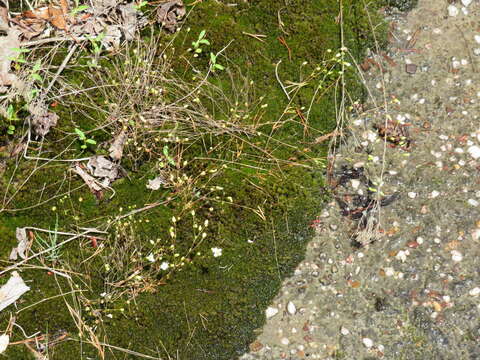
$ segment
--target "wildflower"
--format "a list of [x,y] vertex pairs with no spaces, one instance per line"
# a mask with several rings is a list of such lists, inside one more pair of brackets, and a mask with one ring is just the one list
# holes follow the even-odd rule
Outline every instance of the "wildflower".
[[169,267],[169,263],[165,261],[161,263],[160,268],[162,270],[167,270]]
[[218,257],[222,255],[222,250],[221,248],[213,247],[215,248],[211,248],[212,252],[214,257]]
[[153,263],[154,261],[155,263],[155,258],[153,253],[150,253],[146,258],[147,260]]

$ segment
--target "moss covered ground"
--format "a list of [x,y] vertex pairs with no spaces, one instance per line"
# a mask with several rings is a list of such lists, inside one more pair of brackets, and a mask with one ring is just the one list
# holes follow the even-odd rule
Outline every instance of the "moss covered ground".
[[[339,94],[336,79],[330,79],[328,90],[321,96],[314,98],[319,78],[307,78],[323,60],[333,57],[341,45],[338,1],[293,0],[289,1],[259,0],[230,6],[229,2],[203,1],[192,8],[180,32],[175,35],[161,35],[164,43],[171,41],[176,52],[182,55],[203,29],[211,44],[207,51],[218,52],[229,44],[218,60],[230,71],[218,72],[211,80],[229,99],[244,98],[243,90],[232,85],[227,73],[240,74],[250,85],[252,99],[264,96],[263,126],[259,129],[272,137],[253,137],[243,149],[240,161],[225,168],[207,184],[220,189],[214,194],[202,195],[206,188],[199,187],[198,217],[209,222],[208,236],[202,244],[201,253],[190,254],[188,263],[170,276],[159,278],[161,284],[151,291],[141,293],[131,302],[121,298],[108,302],[99,295],[107,290],[106,279],[113,275],[105,268],[109,255],[92,257],[95,250],[87,238],[64,247],[56,267],[81,273],[78,289],[69,287],[69,282],[42,269],[23,269],[22,276],[32,288],[19,302],[19,309],[47,298],[75,290],[84,290],[83,295],[92,305],[87,309],[84,302],[77,308],[83,321],[95,331],[100,341],[161,358],[190,359],[232,359],[244,352],[264,320],[264,310],[279,288],[281,281],[302,258],[306,244],[312,234],[309,224],[315,218],[328,195],[323,191],[322,161],[328,151],[324,145],[311,145],[314,138],[335,128],[336,100]],[[14,195],[0,216],[0,249],[5,261],[16,241],[14,237],[16,227],[31,226],[53,229],[57,221],[60,230],[99,225],[114,217],[156,201],[163,201],[173,196],[171,189],[155,193],[145,187],[146,178],[151,178],[154,160],[146,158],[134,162],[124,161],[129,176],[114,183],[115,196],[98,201],[64,163],[43,163],[22,187],[22,180],[31,174],[32,163],[8,160],[2,181],[4,186],[11,182],[6,198]],[[17,314],[17,321],[27,334],[68,332],[73,340],[61,343],[51,350],[50,359],[91,359],[100,357],[86,334],[81,335],[64,302],[75,304],[75,297],[67,295],[48,300]],[[122,221],[134,229],[137,242],[148,248],[149,240],[158,239],[164,248],[173,241],[168,233],[172,216],[177,216],[175,246],[181,254],[187,252],[192,236],[192,221],[188,215],[185,197],[179,196],[165,206],[159,206]],[[373,42],[370,21],[377,22],[377,3],[367,17],[363,1],[343,0],[343,17],[345,44],[356,57]],[[209,151],[223,141],[222,137],[207,137],[184,149],[184,159],[192,163],[184,172],[192,174],[219,167],[215,161],[207,165],[197,158],[231,159],[238,147],[223,147],[219,152]],[[51,152],[67,147],[65,134],[78,125],[87,130],[94,128],[94,118],[103,115],[96,110],[79,112],[60,105],[57,111],[62,115],[61,124],[48,137]],[[281,59],[279,73],[284,81],[306,82],[289,104],[275,76],[275,67]],[[172,71],[187,82],[193,75],[180,55]],[[313,105],[308,117],[308,132],[301,116],[285,115],[285,108],[307,109],[313,97]],[[14,346],[7,351],[8,359],[25,359],[32,355],[25,347]],[[92,79],[84,72],[74,69],[64,75],[79,84],[87,84]],[[352,98],[361,98],[361,90],[347,74],[347,85]],[[266,148],[278,162],[256,161],[262,154],[258,148]],[[105,358],[138,358],[108,348]],[[193,60],[196,68],[208,68],[208,56],[203,54]],[[99,142],[108,139],[109,132],[98,130],[91,134]],[[206,256],[212,246],[222,248],[222,257]],[[73,155],[81,154],[77,143],[67,151]],[[108,73],[113,55],[102,63]],[[278,128],[273,124],[283,117],[290,118]],[[98,93],[95,100],[99,106],[105,101]],[[8,321],[9,312],[0,313],[3,321]],[[247,34],[264,34],[260,41]],[[263,170],[255,169],[260,163]]]

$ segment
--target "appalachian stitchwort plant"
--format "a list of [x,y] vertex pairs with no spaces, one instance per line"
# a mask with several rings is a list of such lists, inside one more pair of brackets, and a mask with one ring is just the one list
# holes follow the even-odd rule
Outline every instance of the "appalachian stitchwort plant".
[[87,137],[85,133],[81,130],[77,128],[75,128],[75,133],[77,134],[78,138],[78,139],[81,143],[81,149],[83,149],[83,150],[87,148],[89,144],[94,145],[96,145],[96,141],[94,139],[90,138]]

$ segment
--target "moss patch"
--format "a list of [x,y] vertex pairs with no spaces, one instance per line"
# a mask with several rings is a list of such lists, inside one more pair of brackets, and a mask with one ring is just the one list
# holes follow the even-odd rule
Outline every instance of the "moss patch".
[[[323,177],[317,160],[325,157],[326,147],[310,144],[315,137],[331,130],[335,124],[335,98],[338,94],[334,81],[322,97],[314,98],[317,80],[308,81],[301,87],[289,106],[303,112],[313,101],[306,132],[302,118],[290,114],[291,120],[276,129],[275,122],[283,116],[289,102],[274,76],[276,64],[284,83],[302,81],[320,64],[340,47],[339,9],[337,0],[323,1],[294,0],[286,4],[271,0],[261,0],[251,4],[242,2],[234,8],[214,1],[200,3],[193,9],[182,30],[173,40],[176,51],[183,54],[204,28],[211,44],[204,53],[217,52],[229,44],[219,62],[253,82],[252,99],[264,96],[263,125],[261,129],[264,134],[273,134],[273,138],[262,136],[252,138],[241,162],[227,167],[209,185],[221,188],[197,209],[198,213],[211,224],[202,247],[203,256],[213,246],[223,248],[222,257],[199,256],[151,293],[141,293],[132,304],[124,301],[103,302],[101,295],[105,290],[105,278],[109,276],[100,257],[88,263],[88,269],[83,264],[95,252],[88,239],[77,240],[62,250],[63,263],[83,273],[84,295],[103,316],[95,317],[84,308],[80,309],[84,321],[97,329],[100,338],[112,344],[155,356],[188,359],[231,359],[245,351],[255,336],[253,330],[261,326],[264,320],[264,309],[278,291],[281,281],[302,258],[306,244],[312,233],[309,224],[319,212],[326,195],[322,191]],[[29,226],[52,228],[58,217],[60,229],[70,229],[76,226],[97,226],[108,219],[153,202],[165,200],[173,194],[171,188],[154,194],[144,186],[152,171],[152,161],[146,158],[134,165],[125,164],[130,175],[114,184],[116,196],[99,202],[64,165],[46,164],[35,172],[25,187],[20,179],[32,171],[32,163],[23,163],[16,169],[12,161],[3,179],[15,178],[9,193],[14,196],[0,220],[0,235],[2,254],[7,254],[15,243],[13,236],[16,227]],[[96,350],[86,343],[81,347],[77,329],[61,297],[41,303],[19,314],[17,320],[27,333],[68,331],[76,341],[65,342],[54,348],[51,359],[74,359],[82,355],[96,357]],[[171,218],[185,205],[181,197],[167,206],[160,206],[134,217],[138,241],[148,245],[149,240],[158,238],[167,244]],[[344,0],[345,43],[356,57],[373,42],[364,8],[354,0]],[[21,276],[32,281],[32,290],[21,299],[24,306],[71,290],[65,280],[44,270],[27,270]],[[72,113],[60,108],[63,124],[49,136],[53,149],[60,149],[66,144],[65,133],[74,129],[74,122],[86,130],[93,129],[92,119],[106,114],[96,112]],[[223,139],[204,137],[201,142],[185,148],[185,158],[192,162],[190,173],[197,173],[204,164],[195,160],[203,155],[226,159],[233,158],[232,149],[224,148],[220,153],[208,152]],[[232,85],[225,70],[211,79],[232,99],[243,99],[242,90]],[[182,212],[175,246],[181,250],[191,239],[191,223]],[[10,359],[26,359],[28,352],[24,348],[12,347],[7,351]],[[258,149],[267,147],[279,162],[257,161],[261,153]],[[185,64],[180,56],[174,70],[184,79],[191,79],[192,72],[183,72]],[[190,59],[196,68],[208,68],[208,55]],[[353,97],[362,95],[350,76],[348,86]],[[97,131],[92,134],[98,142],[108,139],[108,131]],[[80,73],[74,81],[87,85],[89,78]],[[247,34],[264,34],[262,42]],[[221,119],[229,116],[227,112],[217,114]],[[0,315],[5,322],[9,315],[5,312]],[[73,299],[68,295],[64,298],[73,305]],[[104,98],[93,100],[101,105]],[[108,352],[107,358],[117,358]],[[78,147],[70,150],[73,156]]]

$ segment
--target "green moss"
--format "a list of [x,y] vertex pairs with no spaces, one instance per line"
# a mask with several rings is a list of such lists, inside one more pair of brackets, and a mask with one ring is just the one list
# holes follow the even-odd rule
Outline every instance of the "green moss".
[[[289,102],[275,78],[275,66],[282,59],[279,69],[282,81],[300,81],[331,55],[325,50],[340,48],[340,29],[335,20],[339,13],[337,1],[292,0],[287,4],[271,0],[260,0],[251,4],[242,2],[235,8],[211,1],[203,2],[194,9],[174,41],[177,54],[188,54],[187,47],[204,28],[211,43],[204,52],[217,52],[230,43],[219,63],[253,81],[250,93],[235,87],[229,79],[227,71],[217,73],[211,80],[227,94],[226,99],[255,99],[264,94],[263,102],[269,105],[264,111],[262,133],[273,134],[273,139],[265,136],[253,137],[243,149],[239,162],[224,169],[207,186],[221,186],[217,199],[199,186],[191,191],[200,195],[182,195],[167,205],[154,208],[135,217],[138,241],[147,244],[149,239],[160,238],[167,243],[171,216],[181,214],[176,242],[178,251],[185,251],[191,241],[192,224],[185,215],[185,202],[201,195],[206,198],[196,209],[200,218],[210,220],[208,235],[201,249],[205,256],[213,246],[223,248],[222,257],[199,256],[153,293],[143,293],[131,305],[122,300],[101,304],[107,274],[100,257],[85,263],[95,251],[86,239],[73,242],[62,250],[62,260],[58,265],[67,265],[80,273],[86,297],[101,311],[108,310],[114,315],[112,319],[104,316],[98,326],[98,334],[109,343],[152,355],[177,357],[184,359],[231,359],[245,351],[255,336],[253,330],[261,326],[264,320],[264,309],[279,289],[282,280],[303,257],[306,244],[312,234],[309,224],[319,212],[326,195],[322,191],[322,169],[315,165],[314,159],[325,157],[326,147],[307,144],[319,134],[329,131],[335,126],[335,87],[314,101],[309,120],[309,132],[304,134],[304,125],[296,117],[277,128],[272,125],[283,113]],[[78,226],[96,226],[116,216],[175,195],[173,188],[152,192],[144,186],[153,173],[154,161],[145,157],[136,163],[124,162],[130,176],[114,183],[115,197],[106,192],[104,200],[98,201],[65,164],[48,164],[37,170],[24,186],[20,179],[31,174],[34,164],[24,163],[16,170],[12,159],[3,179],[15,178],[10,194],[18,191],[0,219],[1,254],[7,254],[15,243],[14,232],[16,227],[29,226],[52,228],[58,216],[60,229],[68,230]],[[61,297],[44,302],[17,315],[17,322],[29,333],[65,330],[78,340],[77,329]],[[73,137],[65,138],[77,125],[86,130],[93,129],[99,118],[106,117],[107,111],[100,112],[105,99],[96,94],[88,100],[97,104],[98,109],[77,111],[60,106],[57,110],[62,116],[62,124],[48,136],[52,153],[64,148]],[[358,57],[365,47],[373,43],[364,9],[354,0],[344,0],[345,43]],[[238,148],[230,138],[231,145],[216,152],[208,150],[225,141],[229,137],[204,137],[202,141],[184,147],[184,158],[192,163],[184,171],[190,176],[217,166],[217,162],[207,163],[195,160],[202,155],[218,159],[234,159]],[[71,290],[64,279],[50,275],[44,270],[27,270],[21,276],[32,281],[32,290],[22,298],[23,306],[38,301]],[[91,346],[71,340],[56,347],[51,359],[73,359],[82,356],[96,357],[96,350]],[[299,91],[291,104],[293,108],[309,107],[317,82],[311,81]],[[75,82],[86,85],[92,82],[86,74],[74,69],[64,74]],[[217,105],[210,99],[209,109],[223,119],[228,119],[227,102]],[[180,56],[174,69],[181,78],[190,80],[193,74],[185,69],[185,58]],[[100,143],[112,137],[105,128],[91,133],[99,143],[98,152],[106,151]],[[197,69],[207,70],[209,57],[188,58]],[[16,347],[8,350],[9,359],[25,359],[27,352]],[[354,98],[362,95],[360,87],[354,86],[354,77],[349,77],[348,88]],[[267,148],[280,162],[268,162],[258,148]],[[96,319],[82,309],[84,320],[92,326]],[[72,157],[83,155],[77,146],[64,155]],[[266,35],[263,43],[243,33]],[[103,63],[108,73],[110,58],[106,58]],[[283,37],[291,52],[281,43],[277,37]],[[0,316],[3,321],[8,320],[8,314],[4,311]],[[292,166],[293,160],[305,166]],[[108,352],[107,359],[117,358]],[[121,307],[126,308],[123,314],[117,310]],[[53,198],[45,204],[42,199]],[[233,197],[233,203],[224,200]]]

